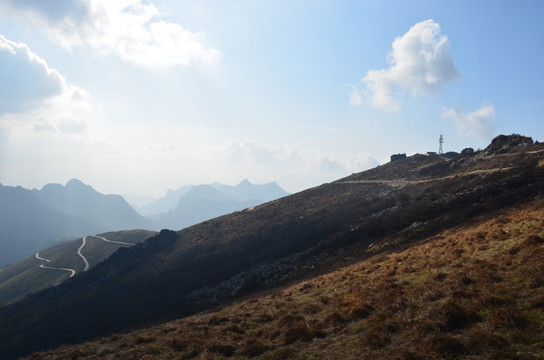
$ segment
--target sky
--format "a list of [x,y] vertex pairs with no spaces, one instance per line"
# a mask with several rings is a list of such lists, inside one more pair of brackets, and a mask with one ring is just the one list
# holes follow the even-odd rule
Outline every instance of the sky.
[[496,1],[312,0],[55,0],[0,0],[0,184],[33,188],[77,178],[103,193],[136,194],[157,197],[182,185],[214,183],[235,184],[247,178],[254,183],[276,182],[289,192],[296,192],[386,163],[391,154],[438,152],[440,134],[444,137],[444,151],[485,148],[497,134],[519,133],[544,142],[544,45],[544,1]]

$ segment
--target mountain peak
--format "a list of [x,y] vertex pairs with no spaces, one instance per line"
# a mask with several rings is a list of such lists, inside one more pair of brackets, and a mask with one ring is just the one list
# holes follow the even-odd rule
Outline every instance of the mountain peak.
[[240,186],[251,186],[253,185],[247,178],[243,180],[236,186],[242,187]]
[[89,187],[91,186],[87,185],[80,180],[75,178],[73,178],[68,181],[65,186],[67,188],[72,188],[76,187],[81,188],[85,187]]

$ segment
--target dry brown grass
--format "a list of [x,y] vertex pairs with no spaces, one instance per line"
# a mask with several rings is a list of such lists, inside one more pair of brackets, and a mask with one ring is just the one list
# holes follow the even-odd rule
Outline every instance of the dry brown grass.
[[234,359],[445,359],[540,359],[544,358],[544,209],[544,199],[497,215],[474,220],[472,225],[451,229],[401,251],[392,251],[261,297],[236,303],[213,312],[200,314],[146,329],[33,355],[30,359]]

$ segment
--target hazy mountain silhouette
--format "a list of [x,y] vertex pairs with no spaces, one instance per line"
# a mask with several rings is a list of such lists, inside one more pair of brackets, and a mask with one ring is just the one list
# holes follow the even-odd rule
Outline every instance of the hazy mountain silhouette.
[[[274,182],[265,184],[252,184],[247,179],[234,186],[215,183],[211,185],[215,189],[222,193],[230,196],[227,201],[236,201],[244,203],[241,205],[234,205],[230,207],[223,207],[227,210],[219,211],[212,211],[213,214],[224,214],[228,209],[239,210],[248,204],[255,204],[262,203],[280,198],[289,194]],[[164,218],[169,212],[177,207],[180,199],[195,187],[195,185],[185,185],[175,190],[169,189],[164,196],[144,206],[132,206],[141,214],[156,219]],[[192,195],[193,199],[199,195],[197,194],[202,194],[206,200],[217,200],[223,202],[227,200],[217,192],[211,192],[206,196],[201,188]],[[198,218],[208,219],[213,217],[204,215]],[[210,186],[210,185],[198,185],[201,186]],[[213,193],[217,197],[215,199]],[[214,204],[207,204],[211,206]]]
[[172,209],[174,209],[178,203],[180,198],[188,192],[194,185],[185,185],[175,190],[169,189],[166,194],[162,197],[153,201],[146,205],[142,206],[137,206],[133,205],[134,207],[140,214],[154,218],[158,218],[166,213]]
[[259,185],[251,184],[247,179],[234,186],[219,184],[193,186],[184,195],[180,197],[176,207],[159,219],[163,227],[174,229],[181,229],[215,217],[225,215],[229,213],[258,205],[288,195],[288,193],[275,183],[271,183]]
[[103,226],[108,230],[145,229],[155,229],[157,226],[154,222],[137,213],[120,195],[105,195],[98,192],[91,187],[76,179],[72,179],[64,186],[57,184],[50,184],[46,185],[40,190],[33,190],[33,193],[39,201],[48,206],[63,213],[79,217]]
[[212,186],[218,190],[233,197],[235,199],[241,201],[254,200],[258,200],[262,202],[266,202],[280,198],[288,195],[290,195],[275,182],[263,184],[252,184],[246,179],[234,186],[219,184],[213,184]]
[[140,215],[119,195],[104,195],[78,180],[72,179],[64,186],[57,184],[47,184],[40,190],[29,190],[19,187],[0,186],[0,268],[9,263],[14,263],[45,247],[52,245],[55,241],[80,237],[91,234],[129,229],[150,229],[157,230],[160,226],[156,223]]
[[185,195],[180,198],[177,207],[168,213],[160,220],[164,227],[174,229],[181,229],[198,223],[216,217],[257,205],[263,202],[259,200],[245,200],[241,201],[232,196],[214,188],[212,185],[198,185],[189,190]]
[[20,260],[58,239],[81,236],[90,233],[104,232],[108,227],[80,217],[63,213],[44,204],[35,197],[32,191],[20,187],[0,186],[0,266]]

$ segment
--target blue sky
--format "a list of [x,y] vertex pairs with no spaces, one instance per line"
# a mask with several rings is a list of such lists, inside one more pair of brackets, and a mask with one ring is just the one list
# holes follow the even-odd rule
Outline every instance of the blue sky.
[[483,148],[498,134],[520,133],[544,141],[544,66],[543,1],[403,1],[237,0],[223,1],[63,0],[48,2],[33,0],[0,0],[0,184],[40,188],[48,182],[64,183],[75,176],[102,192],[159,196],[169,188],[217,181],[232,185],[246,178],[255,183],[276,181],[288,191],[294,192],[387,162],[390,154],[437,151],[439,134],[445,135],[444,150],[461,151],[464,147]]

